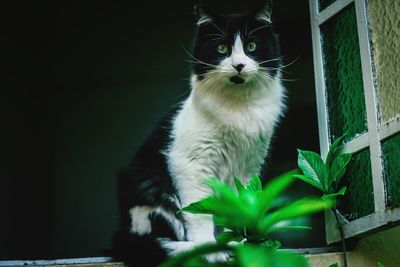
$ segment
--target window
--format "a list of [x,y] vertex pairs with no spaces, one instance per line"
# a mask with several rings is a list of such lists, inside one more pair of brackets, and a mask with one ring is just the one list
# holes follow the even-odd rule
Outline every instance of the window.
[[[349,187],[346,196],[342,199],[339,209],[348,222],[344,227],[345,237],[352,237],[389,224],[400,222],[400,78],[398,74],[400,70],[400,1],[394,0],[310,0],[311,23],[313,39],[314,61],[321,155],[326,157],[330,141],[347,132],[344,148],[345,151],[354,153],[353,161],[342,183]],[[327,213],[327,243],[337,242],[340,238],[332,218]]]

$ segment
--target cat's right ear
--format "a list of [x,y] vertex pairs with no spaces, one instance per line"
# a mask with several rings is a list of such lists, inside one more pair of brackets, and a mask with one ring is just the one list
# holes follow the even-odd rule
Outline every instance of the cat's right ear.
[[197,20],[197,24],[198,26],[205,23],[213,21],[214,15],[213,13],[208,10],[201,4],[196,4],[194,7],[194,12],[196,16]]
[[272,10],[273,4],[272,0],[263,0],[262,3],[257,9],[255,13],[256,18],[261,21],[264,21],[270,24],[271,22],[272,24]]

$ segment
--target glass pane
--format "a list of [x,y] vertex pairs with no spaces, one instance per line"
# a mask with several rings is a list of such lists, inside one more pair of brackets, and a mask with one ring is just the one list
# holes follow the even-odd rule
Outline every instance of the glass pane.
[[400,67],[400,21],[399,17],[400,7],[400,0],[368,0],[368,15],[371,32],[371,36],[373,55],[373,59],[375,67],[376,83],[378,90],[379,100],[380,98],[379,108],[381,116],[381,123],[387,122],[399,116],[400,116],[400,77],[399,73]]
[[387,192],[387,201],[388,206],[400,206],[400,134],[397,135],[388,139],[383,142],[382,147],[383,156],[385,172],[385,176]]
[[366,120],[365,101],[364,97],[360,55],[356,19],[354,4],[352,4],[333,17],[321,26],[321,30],[324,59],[325,82],[327,90],[328,113],[331,139],[332,140],[347,132],[347,141],[358,135],[367,131]]
[[319,11],[321,11],[334,2],[336,1],[334,0],[319,0]]
[[348,170],[342,179],[340,186],[347,186],[347,191],[344,197],[340,199],[339,208],[340,212],[345,216],[347,220],[351,221],[372,213],[374,212],[373,190],[371,168],[369,149],[365,149],[360,152],[354,154]]

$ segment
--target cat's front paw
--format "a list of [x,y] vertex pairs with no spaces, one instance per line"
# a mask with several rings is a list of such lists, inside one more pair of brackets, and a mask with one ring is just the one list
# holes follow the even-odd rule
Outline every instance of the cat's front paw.
[[230,257],[228,253],[224,252],[220,252],[216,253],[210,254],[204,257],[207,262],[212,263],[220,263],[227,262],[229,258]]

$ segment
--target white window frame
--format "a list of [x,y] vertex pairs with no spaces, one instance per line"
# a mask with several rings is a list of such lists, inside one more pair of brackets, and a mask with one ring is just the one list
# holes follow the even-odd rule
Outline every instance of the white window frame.
[[[344,234],[346,238],[357,236],[392,224],[400,224],[400,208],[386,208],[386,199],[384,175],[384,168],[382,159],[381,142],[385,139],[399,132],[400,132],[400,121],[395,119],[387,123],[380,123],[378,108],[378,97],[374,77],[371,48],[369,33],[368,18],[366,0],[337,0],[319,12],[319,0],[309,0],[312,36],[315,79],[320,147],[322,157],[326,158],[331,141],[329,135],[329,122],[327,106],[327,95],[325,86],[323,54],[322,50],[320,26],[353,2],[355,6],[361,61],[362,74],[364,90],[368,132],[365,133],[353,139],[344,145],[344,152],[357,152],[365,148],[369,149],[370,154],[374,203],[374,212],[371,214],[347,223],[343,226]],[[338,231],[332,213],[326,212],[326,236],[328,244],[336,242],[340,240],[340,236]]]

